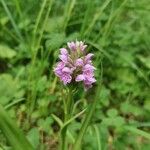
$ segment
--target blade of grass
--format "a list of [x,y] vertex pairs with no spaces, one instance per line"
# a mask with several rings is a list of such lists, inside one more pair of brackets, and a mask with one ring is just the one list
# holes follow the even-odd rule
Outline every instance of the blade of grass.
[[23,134],[23,133],[11,119],[7,113],[1,105],[0,106],[0,128],[4,134],[11,146],[12,146],[14,150],[34,150],[33,148],[26,138]]
[[142,130],[136,128],[132,126],[125,126],[124,129],[131,132],[144,137],[150,140],[150,133],[148,133]]
[[97,143],[98,150],[101,150],[101,143],[99,131],[97,125],[94,125],[95,133],[96,133]]
[[86,0],[86,4],[87,6],[86,10],[83,21],[82,20],[82,25],[80,30],[81,38],[83,35],[83,33],[87,25],[89,20],[89,16],[91,15],[91,12],[94,7],[94,4],[93,6],[94,3],[91,3],[90,0]]
[[[31,65],[31,69],[30,69],[28,81],[29,87],[33,87],[30,89],[32,89],[31,94],[30,92],[27,99],[27,103],[29,106],[29,113],[30,115],[33,110],[35,106],[36,100],[36,81],[33,86],[31,83],[31,81],[35,81],[35,77],[37,74],[37,73],[34,68],[36,68],[35,63],[36,65],[36,58],[38,50],[38,49],[40,46],[41,41],[44,31],[45,26],[50,12],[53,2],[53,0],[48,0],[49,3],[47,4],[49,4],[44,18],[43,21],[44,19],[42,26],[40,30],[39,37],[37,40],[38,41],[32,41],[35,42],[32,46],[34,47],[31,47],[33,53]],[[37,26],[42,12],[41,11],[43,11],[43,8],[41,8],[39,15],[37,23],[36,27]],[[40,76],[40,74],[42,73],[38,72],[38,76]],[[33,45],[36,43],[36,46]],[[35,31],[37,30],[36,28]],[[45,5],[44,3],[43,5]]]
[[112,63],[112,58],[110,54],[106,51],[101,48],[100,48],[99,44],[95,44],[97,43],[90,41],[92,40],[86,40],[87,42],[98,50],[102,53],[105,55],[103,56],[106,56]]
[[35,42],[35,37],[37,32],[38,26],[42,16],[44,9],[46,5],[47,0],[44,0],[41,6],[41,8],[37,17],[36,21],[33,32],[33,39],[32,43],[34,46]]
[[104,26],[99,32],[95,38],[94,41],[97,41],[99,38],[101,34],[100,35],[101,31],[103,34],[102,38],[104,42],[105,40],[109,35],[115,22],[116,22],[124,7],[128,0],[124,0],[120,5],[114,12],[113,9],[112,9],[108,20]]
[[23,40],[23,38],[20,31],[19,30],[15,22],[13,17],[12,16],[10,11],[7,6],[6,1],[2,0],[0,0],[2,4],[2,5],[4,8],[4,9],[10,20],[12,25],[13,26],[16,33],[19,38],[19,40],[20,38],[22,42]]
[[105,9],[111,1],[112,0],[106,0],[102,6],[101,7],[99,11],[100,12],[95,13],[95,14],[92,21],[91,22],[89,26],[84,33],[85,36],[87,33],[91,33],[91,31],[96,22],[100,17]]
[[[119,57],[121,57],[126,63],[130,64],[133,69],[137,71],[139,76],[142,77],[149,87],[150,87],[150,83],[148,78],[146,78],[148,77],[144,75],[143,71],[139,68],[137,64],[133,62],[130,62],[127,58],[122,56],[123,55],[119,55]],[[115,53],[115,52],[114,51],[114,53]]]
[[13,0],[16,6],[16,10],[17,10],[20,17],[22,16],[20,5],[20,1],[18,0]]
[[14,40],[17,42],[20,42],[20,40],[17,35],[13,34],[9,29],[4,26],[2,27],[3,29],[6,33],[7,34]]
[[111,31],[114,24],[120,15],[124,7],[128,0],[124,0],[120,5],[118,9],[117,9],[112,13],[111,13],[109,18],[105,26],[104,27],[103,31],[101,32],[104,32],[104,37],[107,37]]
[[53,4],[53,0],[48,0],[48,5],[47,3],[48,6],[47,11],[44,18],[43,24],[40,30],[39,37],[39,38],[36,43],[37,47],[34,48],[37,50],[39,48],[40,44],[44,31],[48,18],[49,15]]
[[66,28],[69,20],[71,16],[71,14],[76,2],[76,0],[68,0],[66,6],[64,14],[64,21],[63,30],[65,31]]
[[19,99],[14,101],[5,106],[4,108],[7,109],[21,102],[25,100],[25,98],[21,98]]
[[133,123],[129,124],[132,126],[139,127],[150,127],[150,122],[138,122],[137,123]]

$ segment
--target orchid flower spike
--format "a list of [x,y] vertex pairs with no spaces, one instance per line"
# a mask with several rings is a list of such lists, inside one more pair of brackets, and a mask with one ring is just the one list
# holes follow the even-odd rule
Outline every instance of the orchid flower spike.
[[60,78],[64,85],[70,84],[76,82],[82,82],[84,86],[84,89],[87,90],[92,87],[93,83],[97,82],[94,76],[94,72],[95,68],[92,63],[92,58],[94,54],[90,53],[86,54],[85,52],[87,45],[83,44],[85,43],[81,41],[77,41],[75,42],[68,42],[67,45],[69,47],[65,48],[60,48],[59,62],[56,65],[54,69],[54,72],[56,76]]

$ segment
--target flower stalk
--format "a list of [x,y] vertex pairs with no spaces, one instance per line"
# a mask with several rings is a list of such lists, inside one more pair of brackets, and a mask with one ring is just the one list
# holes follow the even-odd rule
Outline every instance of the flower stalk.
[[[63,99],[64,103],[64,124],[72,117],[72,112],[73,108],[72,110],[74,104],[73,97],[73,91],[71,88],[67,90],[67,102],[66,99]],[[67,131],[68,125],[63,126],[65,127],[62,127],[61,132],[61,136],[60,134],[61,138],[61,150],[65,150],[69,149],[66,147],[68,147],[67,140]]]
[[101,87],[101,84],[99,84],[97,89],[96,91],[96,95],[94,97],[94,102],[89,106],[88,111],[85,117],[83,122],[79,133],[75,141],[73,148],[73,150],[80,150],[81,148],[81,143],[85,133],[88,127],[93,115],[95,111],[96,106],[99,100],[100,91]]
[[[81,41],[78,41],[74,42],[68,42],[67,44],[67,48],[61,48],[60,50],[59,61],[56,65],[54,69],[55,74],[66,87],[68,84],[69,90],[67,90],[67,101],[65,98],[63,102],[64,104],[64,125],[62,126],[60,135],[61,137],[61,150],[67,150],[68,148],[67,139],[67,132],[68,124],[65,123],[69,120],[70,120],[73,114],[74,108],[73,110],[74,103],[73,99],[74,89],[78,87],[76,87],[78,83],[82,83],[85,91],[92,87],[96,80],[94,76],[94,72],[96,68],[94,67],[92,62],[92,58],[94,54],[90,53],[86,54],[86,49],[87,45],[83,44],[85,43]],[[89,110],[89,117],[88,115],[84,122],[83,122],[81,130],[82,132],[80,133],[81,137],[76,141],[77,147],[78,148],[80,147],[80,143],[84,133],[85,133],[86,129],[94,111],[96,105],[95,101],[92,106],[92,110]]]

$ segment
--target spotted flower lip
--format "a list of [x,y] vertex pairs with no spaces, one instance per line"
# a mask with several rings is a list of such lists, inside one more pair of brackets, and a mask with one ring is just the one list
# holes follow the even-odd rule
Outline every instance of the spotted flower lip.
[[68,42],[67,44],[67,48],[60,48],[59,62],[56,65],[54,69],[54,72],[57,77],[62,81],[64,85],[70,84],[76,82],[82,82],[84,86],[85,90],[87,90],[92,87],[93,83],[97,82],[94,76],[94,72],[96,68],[93,66],[92,61],[92,57],[95,55],[91,53],[85,54],[86,49],[87,45],[85,45],[83,41],[76,41],[74,42]]

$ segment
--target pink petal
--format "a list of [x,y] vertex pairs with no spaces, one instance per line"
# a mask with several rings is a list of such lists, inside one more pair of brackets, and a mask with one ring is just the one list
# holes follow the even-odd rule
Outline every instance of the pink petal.
[[83,66],[84,64],[82,59],[80,58],[76,60],[75,65],[76,66]]
[[62,55],[67,55],[68,53],[67,49],[63,48],[61,48],[60,51]]
[[88,61],[95,55],[91,53],[87,54],[85,57],[85,61]]
[[65,85],[71,82],[72,78],[70,75],[71,74],[64,73],[61,77],[62,82],[63,80],[64,85]]
[[61,68],[60,69],[64,68],[65,64],[65,63],[61,61],[57,63],[57,68]]
[[85,79],[84,75],[81,74],[77,76],[75,80],[77,82],[85,80]]
[[92,83],[96,82],[96,79],[94,78],[88,78],[88,80],[91,84]]
[[90,64],[86,64],[84,67],[84,70],[95,70],[96,68]]
[[62,61],[65,63],[67,63],[68,59],[69,58],[65,55],[59,55],[59,57],[61,60]]
[[65,67],[61,70],[63,71],[61,72],[72,73],[71,69],[68,67]]
[[56,68],[54,70],[56,76],[60,77],[62,75],[62,71],[60,69]]
[[76,44],[73,42],[68,42],[67,45],[71,51],[72,50],[75,51],[76,49]]

